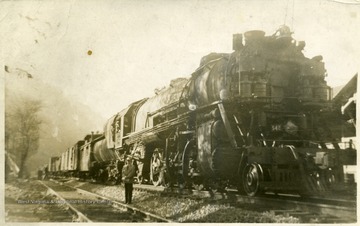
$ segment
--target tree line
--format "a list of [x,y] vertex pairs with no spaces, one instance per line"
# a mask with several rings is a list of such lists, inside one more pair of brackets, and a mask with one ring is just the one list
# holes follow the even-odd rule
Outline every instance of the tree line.
[[[5,101],[5,150],[8,155],[13,157],[19,169],[18,176],[20,178],[25,178],[29,177],[30,173],[27,168],[27,161],[29,157],[37,152],[39,147],[40,133],[40,128],[43,122],[39,113],[41,112],[42,104],[40,100],[31,99],[30,97],[22,97],[14,101],[9,102]],[[5,175],[8,175],[10,168],[6,167]]]

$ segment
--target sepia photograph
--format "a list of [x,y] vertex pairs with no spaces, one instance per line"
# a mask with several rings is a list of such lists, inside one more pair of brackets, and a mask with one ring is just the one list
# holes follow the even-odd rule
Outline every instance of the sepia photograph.
[[182,0],[63,0],[22,0],[18,1],[0,0],[0,40],[2,71],[0,103],[2,117],[0,121],[1,198],[0,217],[3,224],[52,223],[186,223],[331,224],[357,224],[357,148],[360,144],[356,134],[357,94],[360,51],[360,0]]

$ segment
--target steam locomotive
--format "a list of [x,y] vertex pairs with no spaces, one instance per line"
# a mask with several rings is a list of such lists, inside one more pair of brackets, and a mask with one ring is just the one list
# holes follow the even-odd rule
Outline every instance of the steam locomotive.
[[76,175],[80,177],[90,177],[118,183],[125,158],[132,157],[137,167],[137,179],[139,183],[151,183],[156,186],[162,185],[222,190],[226,187],[235,187],[241,192],[253,196],[265,191],[284,192],[295,192],[303,194],[312,194],[339,189],[344,183],[343,165],[356,165],[356,151],[351,144],[341,145],[327,124],[329,116],[332,112],[331,91],[325,80],[326,72],[321,55],[310,58],[305,57],[302,51],[306,42],[293,40],[289,27],[282,26],[273,34],[266,37],[263,31],[255,30],[233,35],[233,53],[211,53],[201,59],[200,66],[192,73],[190,78],[179,78],[171,81],[169,86],[156,91],[156,95],[131,103],[128,107],[117,113],[107,121],[102,134],[88,134],[60,156],[51,158],[49,164],[49,172],[54,175]]

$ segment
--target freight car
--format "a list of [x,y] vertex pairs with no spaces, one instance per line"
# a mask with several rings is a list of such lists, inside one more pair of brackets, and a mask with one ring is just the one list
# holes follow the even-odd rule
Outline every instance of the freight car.
[[293,40],[289,27],[282,26],[273,35],[265,36],[265,32],[256,30],[233,35],[233,53],[212,53],[202,58],[198,69],[188,78],[179,78],[172,81],[169,87],[156,91],[156,95],[133,103],[115,115],[106,122],[103,135],[91,140],[87,154],[91,160],[87,160],[91,166],[86,169],[90,175],[103,175],[109,180],[120,178],[119,173],[126,156],[132,156],[135,160],[138,171],[137,179],[141,183],[149,182],[157,186],[161,185],[223,190],[226,186],[233,186],[250,196],[256,195],[264,191],[296,192],[307,195],[342,188],[344,178],[343,165],[356,165],[356,151],[352,148],[340,149],[339,138],[327,125],[327,119],[333,115],[331,100],[331,89],[325,82],[326,71],[320,55],[309,59],[302,54],[306,42]]
[[59,175],[60,173],[60,157],[56,156],[57,157],[50,157],[48,165],[49,171],[49,175],[54,177]]
[[53,157],[50,158],[48,166],[49,166],[49,172],[50,176],[55,177],[61,176],[85,178],[96,177],[96,175],[89,175],[92,173],[91,169],[94,168],[95,163],[92,151],[93,145],[103,136],[100,134],[93,134],[93,133],[85,136],[83,140],[78,141],[59,156]]

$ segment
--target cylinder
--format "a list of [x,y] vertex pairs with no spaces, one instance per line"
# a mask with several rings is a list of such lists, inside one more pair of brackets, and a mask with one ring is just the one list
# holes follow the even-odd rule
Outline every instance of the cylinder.
[[150,133],[147,133],[143,135],[142,136],[141,140],[146,144],[157,142],[161,141],[161,140],[158,135],[152,132],[148,132]]

